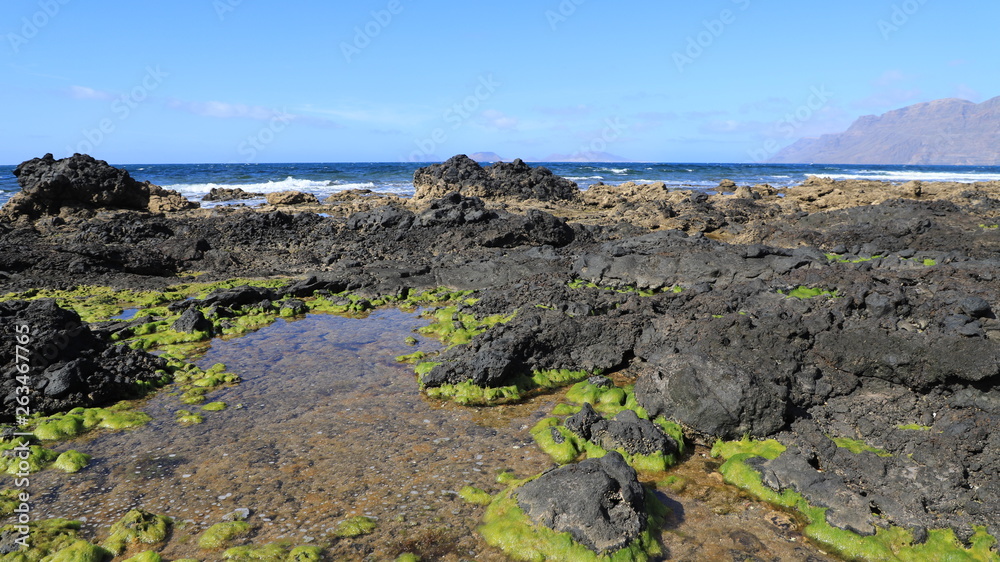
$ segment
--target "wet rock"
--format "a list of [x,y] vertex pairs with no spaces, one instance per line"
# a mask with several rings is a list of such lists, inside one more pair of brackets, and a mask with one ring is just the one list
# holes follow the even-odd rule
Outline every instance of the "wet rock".
[[310,310],[304,301],[297,299],[289,299],[280,303],[279,312],[283,314],[288,313],[292,315],[300,315],[305,314]]
[[593,442],[607,450],[621,449],[632,455],[649,455],[657,453],[672,454],[678,451],[677,444],[655,424],[648,420],[639,418],[633,410],[623,411],[610,420],[606,420],[595,411],[589,403],[585,403],[579,412],[567,418],[564,424],[566,428],[583,438]]
[[617,452],[612,452],[599,459],[590,459],[553,470],[524,485],[516,491],[518,504],[531,519],[558,532],[568,532],[578,542],[597,553],[603,553],[623,548],[634,540],[646,529],[646,519],[644,491],[634,471]]
[[237,307],[242,307],[256,305],[265,301],[275,300],[277,297],[276,293],[271,289],[246,286],[241,286],[230,289],[218,289],[207,295],[205,299],[199,302],[199,306],[221,306],[233,309]]
[[171,328],[176,331],[186,333],[205,332],[209,334],[213,333],[213,326],[212,322],[205,318],[202,312],[194,308],[189,308],[172,324]]
[[69,158],[57,160],[49,153],[43,157],[23,162],[13,172],[22,188],[0,211],[0,219],[12,221],[22,217],[32,220],[48,215],[58,215],[62,212],[73,214],[102,209],[126,209],[155,212],[170,212],[195,208],[199,205],[189,201],[179,194],[149,183],[135,181],[127,171],[110,166],[105,162],[86,155],[76,154]]

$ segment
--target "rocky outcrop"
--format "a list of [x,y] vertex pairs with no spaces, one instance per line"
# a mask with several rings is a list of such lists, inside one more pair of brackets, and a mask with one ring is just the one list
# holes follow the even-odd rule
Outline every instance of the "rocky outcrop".
[[43,157],[27,161],[19,165],[13,172],[22,188],[0,211],[0,220],[12,221],[23,217],[32,220],[48,215],[73,214],[90,211],[123,209],[145,211],[156,213],[171,212],[195,208],[199,204],[188,201],[180,194],[149,183],[135,181],[127,171],[113,167],[104,162],[86,155],[76,154],[69,158],[57,160],[49,153]]
[[617,452],[611,452],[602,458],[590,459],[553,470],[522,486],[515,491],[519,506],[533,521],[559,532],[569,533],[573,539],[599,554],[620,550],[639,537],[646,527],[645,492],[634,471]]
[[223,202],[261,198],[267,196],[263,193],[247,192],[240,188],[211,188],[210,192],[203,197],[201,201],[212,202]]
[[674,454],[678,452],[678,444],[658,426],[647,419],[640,419],[633,410],[624,410],[609,420],[604,419],[589,403],[584,403],[580,411],[566,419],[565,427],[582,438],[591,441],[607,450],[621,449],[631,455]]
[[532,168],[519,159],[512,162],[497,162],[486,168],[464,155],[458,155],[441,164],[437,164],[417,170],[414,175],[415,201],[439,198],[455,190],[466,196],[475,196],[490,200],[502,199],[550,201],[573,200],[579,198],[579,189],[575,183],[555,175],[543,166]]
[[[23,385],[32,389],[28,408],[33,413],[51,414],[76,408],[107,405],[124,399],[135,398],[143,394],[138,382],[155,382],[162,376],[155,371],[166,368],[166,363],[155,356],[123,346],[111,345],[95,336],[74,312],[60,308],[53,299],[19,300],[0,302],[0,355],[3,359],[3,377],[0,381],[0,395],[3,401],[0,422],[14,422],[19,397],[26,395],[16,389]],[[14,352],[17,344],[27,353],[26,362],[17,359],[25,354]],[[28,373],[20,373],[24,364],[31,366]],[[16,380],[22,374],[27,380]],[[18,344],[19,335],[23,344]]]
[[307,204],[318,205],[319,201],[315,195],[296,191],[282,191],[267,194],[266,198],[269,205],[280,206],[303,205]]

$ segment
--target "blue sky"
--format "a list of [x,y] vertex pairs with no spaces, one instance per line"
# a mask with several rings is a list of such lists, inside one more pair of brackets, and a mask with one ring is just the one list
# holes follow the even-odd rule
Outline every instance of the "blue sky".
[[635,160],[674,162],[751,162],[801,137],[842,131],[857,117],[943,97],[959,97],[979,102],[1000,94],[1000,37],[995,31],[1000,5],[993,2],[918,0],[775,3],[758,0],[714,0],[703,2],[556,0],[456,4],[387,0],[349,2],[234,0],[175,0],[168,2],[53,0],[5,0],[0,8],[1,76],[0,164],[12,164],[52,151],[58,158],[80,150],[114,163],[393,161],[443,159],[460,152],[494,151],[510,159],[604,151]]

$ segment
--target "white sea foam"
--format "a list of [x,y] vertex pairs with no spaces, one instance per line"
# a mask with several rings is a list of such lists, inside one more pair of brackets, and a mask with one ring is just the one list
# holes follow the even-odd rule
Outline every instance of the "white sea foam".
[[964,172],[938,171],[930,172],[908,171],[868,170],[861,170],[855,173],[843,174],[818,174],[822,177],[838,180],[860,179],[865,180],[877,180],[895,182],[903,182],[915,180],[931,182],[959,182],[968,183],[980,181],[1000,181],[1000,174],[970,171]]
[[601,180],[605,178],[602,176],[585,176],[577,177],[569,176],[565,178],[572,181],[595,180]]

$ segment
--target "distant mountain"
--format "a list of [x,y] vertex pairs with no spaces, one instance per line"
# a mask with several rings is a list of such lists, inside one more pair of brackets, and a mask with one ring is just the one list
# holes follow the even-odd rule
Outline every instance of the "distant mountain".
[[979,104],[955,98],[937,100],[913,105],[877,116],[872,115],[859,118],[844,133],[824,135],[818,138],[804,138],[780,151],[767,162],[776,163],[822,163],[845,164],[922,165],[1000,165],[1000,96]]
[[544,159],[538,160],[526,160],[529,161],[552,162],[631,162],[632,160],[619,156],[605,152],[597,152],[589,151],[587,152],[580,152],[568,155],[562,154],[552,154]]
[[493,162],[506,161],[501,156],[494,152],[477,152],[469,155],[469,158],[477,162]]

